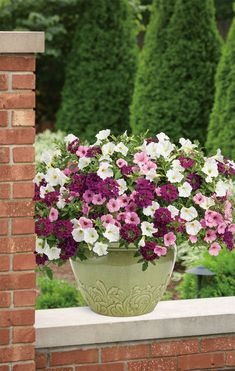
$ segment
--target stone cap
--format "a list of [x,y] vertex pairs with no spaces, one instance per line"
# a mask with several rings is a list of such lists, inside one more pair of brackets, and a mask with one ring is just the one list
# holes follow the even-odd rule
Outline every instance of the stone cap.
[[93,312],[88,307],[58,309],[40,310],[36,310],[36,348],[59,347],[108,343],[143,340],[182,337],[235,333],[235,297],[223,297],[217,298],[165,301],[158,303],[154,311],[151,313],[136,317],[111,317],[99,315]]
[[45,41],[44,32],[19,31],[0,31],[0,54],[11,53],[22,53],[26,54],[35,53],[40,53],[44,52],[44,47]]

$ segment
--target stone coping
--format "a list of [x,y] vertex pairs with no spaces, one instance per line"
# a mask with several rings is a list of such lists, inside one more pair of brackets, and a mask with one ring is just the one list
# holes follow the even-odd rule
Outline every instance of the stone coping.
[[42,310],[36,310],[36,348],[42,348],[59,347],[83,345],[90,345],[100,343],[107,343],[156,339],[220,334],[231,333],[235,333],[235,297],[223,297],[221,298],[198,299],[188,300],[166,301],[160,302],[152,313],[136,317],[111,317],[99,315],[91,311],[88,307]]
[[39,53],[44,52],[44,32],[19,31],[0,31],[0,54],[17,53]]

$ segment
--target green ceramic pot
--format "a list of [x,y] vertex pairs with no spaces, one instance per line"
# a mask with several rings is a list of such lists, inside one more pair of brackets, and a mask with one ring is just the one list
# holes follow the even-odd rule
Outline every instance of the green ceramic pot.
[[112,316],[136,316],[145,314],[153,311],[156,305],[161,298],[165,291],[172,273],[174,266],[176,254],[176,249],[170,249],[166,256],[156,260],[156,265],[149,264],[147,271],[142,272],[142,264],[136,262],[140,259],[133,257],[134,253],[134,249],[123,249],[111,248],[108,254],[101,257],[95,256],[91,253],[87,260],[83,261],[75,261],[71,260],[71,265],[80,290],[90,308],[95,312],[103,315]]

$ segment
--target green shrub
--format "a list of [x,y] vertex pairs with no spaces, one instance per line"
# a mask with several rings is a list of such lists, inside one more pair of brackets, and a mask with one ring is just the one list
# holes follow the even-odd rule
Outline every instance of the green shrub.
[[97,0],[85,2],[83,12],[74,37],[72,49],[66,69],[66,79],[62,94],[62,104],[57,116],[57,128],[73,133],[80,138],[94,141],[94,135],[100,130],[106,128],[112,128],[114,135],[129,129],[129,106],[133,90],[136,59],[136,43],[133,22],[133,15],[130,14],[127,0]]
[[54,142],[57,140],[63,140],[63,139],[65,135],[66,134],[61,131],[58,131],[54,133],[49,130],[46,130],[42,133],[40,133],[36,135],[35,149],[36,151],[36,162],[37,164],[40,160],[41,156],[44,151],[52,150],[56,149],[56,146]]
[[84,306],[85,302],[80,293],[75,286],[72,285],[65,281],[55,279],[51,280],[47,277],[40,276],[38,279],[38,285],[40,290],[40,294],[37,298],[36,303],[36,309],[64,308],[69,307]]
[[[233,296],[235,295],[235,275],[234,271],[235,263],[235,251],[231,252],[224,250],[216,257],[210,256],[207,252],[202,259],[198,261],[196,265],[202,265],[206,267],[217,275],[211,276],[204,276],[202,280],[202,288],[200,292],[200,297],[205,298],[210,297]],[[178,287],[178,290],[182,299],[196,298],[198,293],[197,278],[196,276],[191,274],[185,273],[183,280]]]
[[213,101],[214,89],[214,75],[220,52],[221,39],[216,26],[214,5],[212,0],[199,1],[195,0],[154,0],[152,16],[147,30],[144,49],[142,53],[137,75],[131,113],[131,125],[134,133],[139,133],[148,128],[153,135],[162,130],[176,140],[181,136],[197,139],[204,143],[206,130]]
[[235,148],[234,144],[235,138],[235,64],[235,19],[234,19],[227,38],[227,41],[224,47],[223,52],[218,68],[216,76],[216,91],[214,107],[210,118],[210,122],[208,130],[208,136],[206,145],[210,152],[214,152],[217,148],[221,149],[223,154],[235,160]]

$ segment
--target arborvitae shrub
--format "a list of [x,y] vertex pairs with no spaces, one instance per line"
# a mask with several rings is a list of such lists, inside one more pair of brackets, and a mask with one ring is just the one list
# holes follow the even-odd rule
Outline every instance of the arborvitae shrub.
[[138,70],[132,107],[131,125],[134,132],[138,133],[148,128],[152,135],[162,130],[176,140],[182,135],[194,139],[198,139],[204,144],[205,137],[214,95],[214,76],[220,53],[221,40],[216,26],[213,0],[200,1],[196,0],[155,0],[153,4],[154,9],[147,32],[145,45],[141,58],[141,62]]
[[66,72],[66,79],[62,94],[62,104],[57,116],[57,128],[77,135],[88,140],[94,141],[94,136],[100,129],[111,128],[115,135],[129,129],[129,107],[133,92],[134,78],[136,66],[137,49],[135,36],[133,19],[130,13],[129,5],[127,0],[97,0],[84,2],[84,7],[78,23]]
[[227,39],[227,41],[223,49],[223,53],[216,74],[216,88],[215,101],[211,115],[206,146],[211,153],[215,152],[217,148],[221,148],[223,154],[235,160],[235,20],[233,20]]

